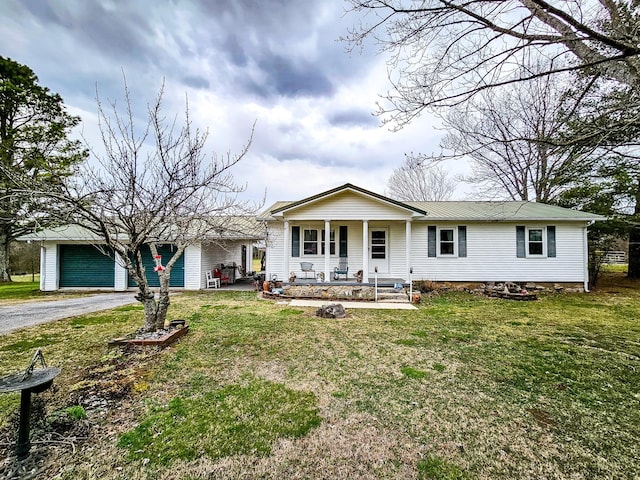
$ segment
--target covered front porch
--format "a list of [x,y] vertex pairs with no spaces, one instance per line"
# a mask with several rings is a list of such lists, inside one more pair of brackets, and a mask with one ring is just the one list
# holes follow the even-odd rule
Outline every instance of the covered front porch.
[[411,218],[402,220],[345,220],[304,221],[288,220],[283,221],[281,250],[282,268],[277,270],[278,261],[269,269],[269,259],[267,259],[269,279],[276,275],[278,280],[292,284],[312,284],[316,283],[338,285],[373,285],[377,282],[381,286],[390,286],[409,283],[411,274],[411,257],[412,227]]

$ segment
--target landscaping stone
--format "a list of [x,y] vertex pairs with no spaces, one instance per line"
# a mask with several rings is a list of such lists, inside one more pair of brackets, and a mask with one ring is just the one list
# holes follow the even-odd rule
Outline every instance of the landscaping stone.
[[316,316],[323,318],[345,318],[346,314],[343,304],[330,304],[328,305],[324,305],[316,310]]
[[314,284],[312,285],[287,285],[283,287],[283,295],[288,297],[299,298],[323,299],[362,300],[375,300],[375,291],[374,287],[366,286],[347,286]]

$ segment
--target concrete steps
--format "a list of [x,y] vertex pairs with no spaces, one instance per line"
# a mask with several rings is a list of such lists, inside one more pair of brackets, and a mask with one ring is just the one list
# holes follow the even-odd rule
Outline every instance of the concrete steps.
[[393,303],[410,303],[410,298],[409,300],[408,294],[405,289],[401,289],[399,293],[395,290],[397,289],[381,287],[378,290],[378,301],[382,302]]

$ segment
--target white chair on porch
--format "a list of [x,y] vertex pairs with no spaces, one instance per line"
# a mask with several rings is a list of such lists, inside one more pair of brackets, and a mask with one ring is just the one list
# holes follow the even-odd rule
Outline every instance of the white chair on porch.
[[220,288],[220,278],[214,276],[212,272],[207,270],[206,275],[206,288]]

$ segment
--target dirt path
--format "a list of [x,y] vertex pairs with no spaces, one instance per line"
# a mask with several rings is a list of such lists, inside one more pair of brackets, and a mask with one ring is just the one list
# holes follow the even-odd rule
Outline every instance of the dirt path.
[[0,306],[0,335],[22,328],[80,315],[108,309],[136,302],[133,292],[109,293],[84,296],[69,299],[37,302],[28,302],[12,305]]

